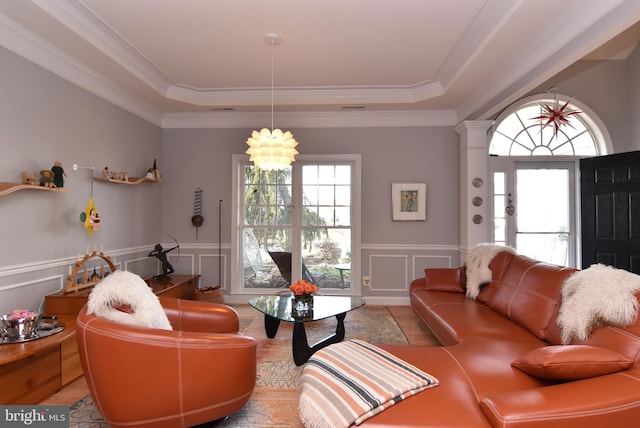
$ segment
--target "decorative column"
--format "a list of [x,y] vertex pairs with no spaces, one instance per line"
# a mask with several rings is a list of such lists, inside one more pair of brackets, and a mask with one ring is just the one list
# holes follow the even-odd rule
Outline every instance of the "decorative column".
[[477,244],[491,241],[490,227],[492,223],[488,217],[489,210],[488,205],[491,201],[492,192],[489,188],[488,165],[489,155],[488,157],[489,141],[488,130],[494,121],[464,121],[454,128],[460,136],[460,195],[459,240],[460,261],[464,262],[469,251]]

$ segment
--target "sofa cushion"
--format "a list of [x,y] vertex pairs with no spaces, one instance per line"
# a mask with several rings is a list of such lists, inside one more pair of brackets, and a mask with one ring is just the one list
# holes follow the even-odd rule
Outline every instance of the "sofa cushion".
[[432,291],[465,292],[465,270],[463,266],[459,268],[431,268],[425,269],[425,289]]
[[[478,405],[478,397],[474,387],[470,382],[468,375],[447,349],[443,347],[382,344],[378,346],[435,377],[442,381],[439,386],[411,397],[391,407],[362,423],[359,428],[369,428],[422,426],[456,428],[492,428]],[[454,296],[458,294],[446,293]],[[521,372],[523,377],[527,376]]]
[[558,345],[556,346],[547,346],[533,350],[512,362],[512,366],[522,371],[538,378],[550,380],[574,380],[588,378],[612,373],[630,368],[634,363],[634,361],[614,351],[604,348],[586,345]]
[[467,298],[464,293],[456,293],[437,291],[428,291],[423,289],[411,291],[411,305],[417,314],[431,330],[441,343],[447,346],[455,344],[467,339],[476,337],[501,339],[514,338],[523,341],[540,341],[536,337],[524,328],[483,304],[475,300]]
[[491,308],[529,330],[533,334],[540,339],[544,339],[546,331],[555,314],[560,303],[562,286],[566,278],[576,271],[574,269],[543,263],[521,255],[514,257],[496,289],[494,296],[488,304]]

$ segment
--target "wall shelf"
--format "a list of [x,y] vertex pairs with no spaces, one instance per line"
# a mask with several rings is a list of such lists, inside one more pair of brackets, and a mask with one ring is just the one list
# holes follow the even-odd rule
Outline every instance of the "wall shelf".
[[37,185],[30,185],[18,183],[4,182],[0,182],[0,196],[4,196],[20,190],[35,190],[44,191],[65,192],[68,190],[64,188],[49,188]]
[[120,180],[114,179],[98,178],[94,178],[95,181],[110,183],[130,185],[136,185],[145,182],[160,183],[162,181],[146,177],[129,177],[127,181]]

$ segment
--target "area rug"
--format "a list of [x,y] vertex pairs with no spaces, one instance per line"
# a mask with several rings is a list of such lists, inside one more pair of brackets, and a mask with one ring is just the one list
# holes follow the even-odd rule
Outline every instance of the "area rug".
[[[292,358],[291,343],[293,323],[282,323],[274,339],[268,339],[265,334],[263,315],[246,305],[234,305],[239,314],[241,322],[241,332],[257,339],[257,375],[255,388],[250,400],[244,408],[221,423],[216,427],[259,428],[301,428],[302,425],[298,417],[298,389],[302,368],[295,365]],[[345,340],[358,339],[377,344],[405,344],[409,342],[388,308],[384,306],[365,306],[348,313],[344,322],[346,331]],[[89,394],[70,408],[70,428],[107,428],[108,424],[104,422]],[[336,326],[336,321],[334,317],[323,320],[305,323],[309,344],[313,344],[333,333]]]

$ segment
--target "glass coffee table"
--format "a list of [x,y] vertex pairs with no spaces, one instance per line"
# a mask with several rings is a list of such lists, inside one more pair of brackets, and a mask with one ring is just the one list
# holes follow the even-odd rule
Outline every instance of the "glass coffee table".
[[[274,338],[282,321],[294,323],[292,339],[292,349],[294,361],[297,366],[304,364],[315,352],[331,344],[343,341],[345,334],[344,320],[348,312],[364,305],[365,301],[359,297],[339,296],[314,296],[312,306],[305,310],[297,310],[291,294],[260,296],[249,299],[249,305],[256,309],[264,314],[265,331],[268,338]],[[337,325],[335,333],[310,346],[308,342],[304,324],[306,322],[321,320],[333,316],[337,317]]]

